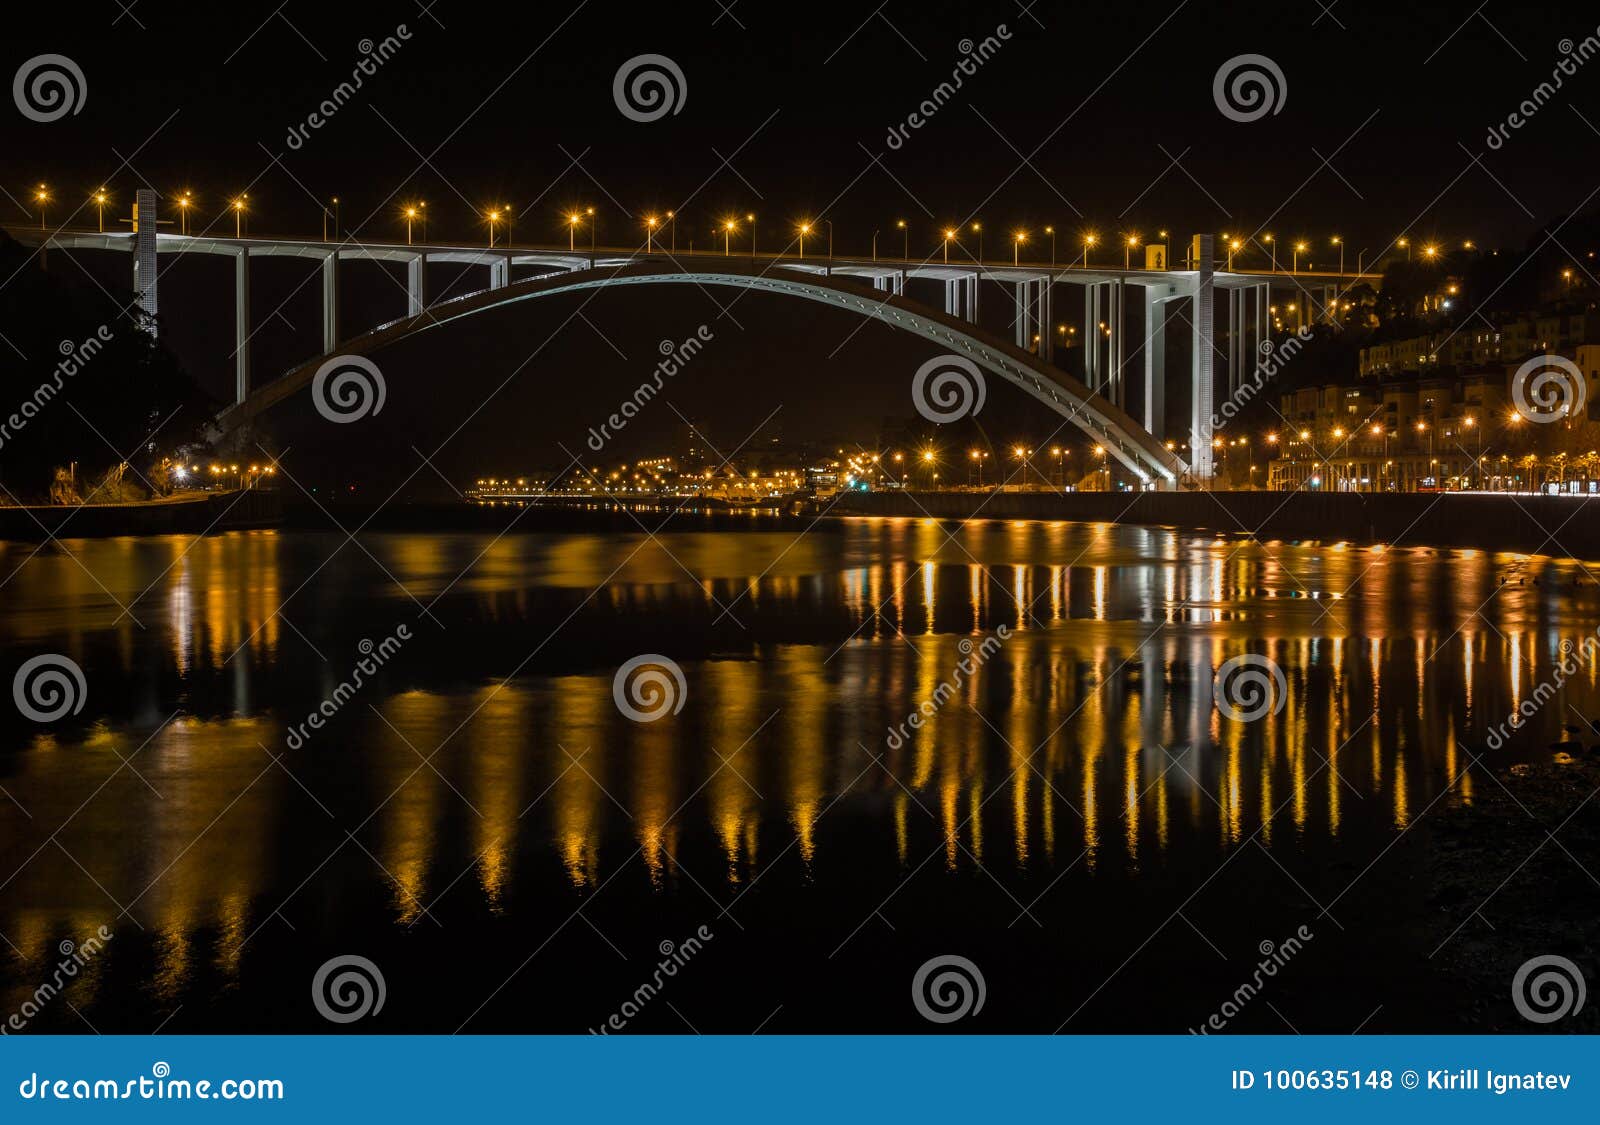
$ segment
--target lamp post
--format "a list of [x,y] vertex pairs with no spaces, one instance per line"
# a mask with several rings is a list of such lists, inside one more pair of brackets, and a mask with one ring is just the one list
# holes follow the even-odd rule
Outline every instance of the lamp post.
[[646,252],[648,256],[653,250],[652,243],[653,233],[659,221],[653,216],[646,218],[647,238]]
[[1089,251],[1098,241],[1097,235],[1093,233],[1089,233],[1084,236],[1083,243],[1084,243],[1083,264],[1084,268],[1088,268],[1089,264]]
[[669,210],[666,214],[667,220],[671,230],[670,239],[671,237],[671,252],[676,255],[676,235],[675,212]]
[[823,220],[824,224],[827,228],[828,236],[828,256],[830,260],[834,257],[834,228],[831,220]]
[[723,230],[725,238],[725,257],[731,256],[731,234],[735,227],[735,222],[731,219],[724,221]]
[[1019,265],[1020,251],[1020,247],[1026,240],[1027,236],[1025,232],[1019,231],[1013,235],[1014,257],[1014,267]]
[[1050,236],[1050,244],[1051,248],[1050,255],[1050,263],[1053,270],[1056,265],[1056,242],[1055,231],[1053,226],[1046,225],[1044,232]]
[[514,240],[513,235],[513,214],[509,206],[501,204],[501,209],[505,218],[506,230],[505,245],[510,246]]
[[756,217],[753,213],[747,213],[746,219],[751,224],[751,256],[753,260],[756,255],[756,242],[757,234],[755,221]]
[[1264,240],[1267,244],[1269,249],[1270,261],[1269,271],[1275,273],[1276,271],[1276,261],[1275,254],[1276,250],[1274,238],[1271,234],[1264,235]]
[[871,240],[871,260],[877,261],[877,242],[880,232],[877,228],[873,232]]
[[1307,244],[1303,241],[1294,243],[1293,252],[1293,263],[1292,272],[1298,273],[1298,257],[1300,253],[1307,249]]
[[897,220],[897,226],[901,231],[903,235],[903,260],[909,261],[909,229],[907,221],[903,220]]
[[589,221],[591,237],[591,266],[596,252],[596,217],[595,208],[591,206],[586,208],[585,213]]
[[231,205],[235,215],[236,223],[236,238],[242,238],[242,222],[245,209],[244,200],[246,196],[242,196],[233,200]]
[[415,207],[407,207],[405,211],[406,226],[407,246],[412,245],[413,239],[412,235],[413,229],[413,222],[417,213]]
[[1410,246],[1409,239],[1402,237],[1397,240],[1396,245],[1401,248],[1406,250],[1407,261],[1411,261]]
[[799,248],[799,257],[804,259],[804,238],[811,229],[810,223],[801,223],[798,228]]
[[983,231],[980,223],[974,222],[972,226],[973,231],[979,235],[979,249],[977,261],[981,264],[983,260],[984,254]]
[[572,213],[567,216],[569,228],[569,252],[575,252],[575,233],[577,228],[582,218],[576,213]]
[[420,221],[422,240],[426,244],[428,240],[427,229],[427,222],[426,201],[419,201],[417,205],[418,215]]
[[104,206],[107,201],[107,197],[104,187],[95,194],[95,201],[97,206],[98,218],[98,228],[100,233],[104,233],[104,227],[103,214]]
[[180,232],[186,236],[189,232],[189,208],[192,204],[191,194],[186,191],[177,201],[180,212]]
[[1125,241],[1125,271],[1131,269],[1131,250],[1138,247],[1139,240],[1137,235],[1129,235]]
[[494,231],[495,223],[500,219],[500,212],[497,209],[491,210],[487,213],[488,225],[488,246],[493,249],[495,232]]
[[943,238],[942,242],[943,252],[943,262],[948,265],[949,259],[949,248],[950,240],[956,236],[957,231],[953,229],[947,228],[943,231]]
[[[331,197],[331,202],[333,206],[334,226],[333,234],[335,238],[340,237],[340,201],[339,197]],[[247,198],[247,194],[243,197]]]
[[1332,245],[1339,247],[1339,263],[1340,261],[1339,271],[1342,279],[1344,272],[1344,244],[1341,237],[1336,236],[1332,238]]
[[46,229],[46,206],[49,200],[48,190],[45,185],[41,183],[35,193],[35,198],[39,205],[40,211],[40,230]]

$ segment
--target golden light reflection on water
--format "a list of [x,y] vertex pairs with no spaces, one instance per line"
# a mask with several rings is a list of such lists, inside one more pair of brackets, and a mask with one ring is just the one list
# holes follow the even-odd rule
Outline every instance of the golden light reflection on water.
[[[656,893],[824,878],[829,868],[977,870],[1048,881],[1079,860],[1094,877],[1135,878],[1187,855],[1302,837],[1377,846],[1441,796],[1471,801],[1480,732],[1532,696],[1596,608],[1520,586],[1486,601],[1504,559],[1187,540],[1168,530],[998,524],[950,542],[945,525],[884,523],[786,572],[773,543],[745,572],[689,583],[676,566],[634,570],[593,599],[619,620],[665,618],[690,635],[736,598],[754,639],[728,655],[684,657],[688,706],[665,721],[634,724],[615,709],[609,659],[576,661],[569,672],[458,677],[454,659],[421,648],[396,662],[424,685],[372,688],[303,752],[283,755],[284,726],[328,696],[346,672],[347,641],[322,666],[276,612],[321,557],[289,559],[298,543],[279,533],[82,546],[112,590],[134,600],[147,629],[135,627],[57,557],[26,564],[0,596],[23,643],[79,654],[95,674],[94,700],[150,695],[80,735],[30,730],[5,765],[4,784],[38,821],[0,804],[10,882],[0,890],[0,927],[29,966],[45,963],[62,935],[117,921],[117,901],[155,935],[152,990],[174,998],[204,965],[225,978],[238,974],[242,950],[275,910],[311,910],[319,879],[367,881],[396,924],[411,925],[463,894],[495,913],[550,890],[546,867],[581,894],[635,869]],[[539,611],[543,578],[572,584],[616,566],[616,542],[498,545],[460,596],[477,615],[518,631]],[[1253,724],[1228,719],[1213,705],[1210,671],[1242,653],[1268,654],[1284,671],[1284,707]],[[379,557],[418,589],[443,589],[462,556],[485,544],[376,540]],[[1544,724],[1598,713],[1594,660],[1541,711]],[[1004,624],[1012,635],[973,675],[954,675],[966,649]],[[820,620],[834,632],[791,638],[758,632],[770,615]],[[299,631],[340,601],[311,587]],[[201,707],[163,694],[172,682],[212,702],[162,726],[166,713]],[[80,804],[57,848],[31,851]]]

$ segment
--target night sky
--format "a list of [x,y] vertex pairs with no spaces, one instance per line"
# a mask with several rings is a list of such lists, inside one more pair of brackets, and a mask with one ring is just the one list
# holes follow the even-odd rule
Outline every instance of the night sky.
[[[482,211],[508,204],[518,241],[565,242],[564,212],[594,205],[601,245],[639,244],[643,215],[677,210],[679,248],[706,248],[720,217],[755,212],[761,248],[789,243],[797,220],[833,220],[838,253],[865,254],[877,228],[880,254],[900,255],[899,218],[910,221],[912,256],[935,254],[938,227],[981,220],[991,258],[1017,227],[1033,231],[1032,254],[1045,254],[1043,226],[1058,228],[1062,260],[1077,256],[1076,233],[1096,230],[1106,262],[1120,232],[1273,231],[1282,243],[1307,237],[1316,262],[1335,233],[1370,257],[1403,231],[1420,240],[1520,247],[1546,222],[1595,207],[1600,178],[1600,56],[1584,65],[1495,152],[1485,141],[1564,57],[1561,42],[1599,34],[1593,5],[1442,4],[1298,3],[1108,5],[912,2],[788,5],[710,0],[634,9],[611,4],[496,6],[435,3],[220,6],[89,1],[68,7],[21,5],[8,13],[7,73],[42,53],[66,54],[84,71],[88,97],[80,114],[43,124],[0,113],[7,223],[38,222],[26,193],[41,180],[53,191],[52,226],[104,182],[125,216],[135,187],[193,191],[216,233],[233,233],[225,199],[248,190],[251,234],[318,235],[321,199],[337,194],[347,237],[403,240],[402,204],[427,200],[430,241],[483,242]],[[327,427],[293,402],[272,418],[270,436],[313,474],[433,492],[482,474],[555,466],[654,367],[657,345],[709,325],[716,341],[615,451],[630,457],[677,446],[682,417],[696,417],[726,454],[761,424],[794,440],[839,434],[870,440],[885,417],[909,416],[908,379],[928,347],[805,303],[718,292],[731,317],[701,293],[635,289],[515,306],[380,354],[390,388],[385,412],[365,427]],[[162,276],[163,336],[206,389],[222,396],[230,382],[231,264],[217,259],[179,265]],[[310,263],[281,259],[253,266],[254,363],[258,383],[319,351],[318,292]],[[1264,54],[1286,75],[1282,111],[1246,124],[1224,118],[1211,96],[1213,76],[1229,57]],[[624,61],[646,52],[669,56],[686,76],[681,112],[644,124],[624,118],[611,94]],[[291,150],[286,137],[356,68],[360,41],[394,35],[403,24],[410,36],[331,120]],[[961,41],[995,35],[1003,24],[1009,37],[930,121],[893,150],[885,139],[957,66]],[[361,264],[345,274],[347,333],[402,314],[401,274]],[[433,268],[434,293],[453,296],[485,285],[482,269]],[[1000,389],[990,415],[997,431],[1025,424],[1026,403]],[[104,254],[76,258],[102,284],[125,283],[127,262]],[[985,296],[1004,333],[1003,295]]]

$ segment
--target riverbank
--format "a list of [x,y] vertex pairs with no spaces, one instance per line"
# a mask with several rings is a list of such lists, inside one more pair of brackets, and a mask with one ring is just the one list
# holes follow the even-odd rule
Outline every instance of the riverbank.
[[283,507],[279,493],[259,490],[185,494],[142,503],[68,506],[38,505],[0,507],[0,539],[30,541],[51,538],[85,538],[130,535],[189,534],[275,525],[282,519]]
[[[1472,802],[1438,810],[1427,818],[1429,940],[1443,969],[1462,982],[1461,997],[1472,1031],[1539,1031],[1518,1012],[1512,1000],[1512,981],[1519,967],[1535,956],[1562,956],[1592,972],[1592,953],[1600,942],[1600,917],[1594,909],[1596,891],[1591,872],[1600,857],[1600,806],[1589,799],[1600,784],[1600,754],[1560,754],[1552,765],[1514,765],[1479,786]],[[1600,1006],[1591,1004],[1550,1026],[1549,1031],[1592,1033],[1600,1030]]]
[[1068,492],[850,492],[830,509],[835,514],[944,518],[1040,519],[1156,525],[1250,534],[1263,539],[1307,539],[1498,550],[1600,559],[1600,497],[1541,496],[1443,493],[1391,494],[1299,492]]

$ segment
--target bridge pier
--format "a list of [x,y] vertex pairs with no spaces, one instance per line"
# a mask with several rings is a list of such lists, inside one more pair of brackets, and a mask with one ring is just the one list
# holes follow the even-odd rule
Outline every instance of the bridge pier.
[[1210,421],[1214,405],[1214,235],[1203,234],[1195,236],[1197,278],[1192,299],[1191,427],[1189,469],[1192,475],[1203,481],[1209,481],[1213,472]]
[[1100,358],[1101,334],[1099,328],[1099,283],[1088,282],[1084,291],[1084,324],[1083,328],[1084,366],[1083,382],[1092,391],[1098,390],[1100,382]]
[[157,199],[156,192],[151,189],[138,189],[136,193],[133,278],[137,302],[144,313],[152,319],[148,322],[148,331],[154,337],[157,333],[156,317],[159,310],[158,295],[157,236],[158,232]]
[[250,295],[249,291],[248,248],[241,246],[235,252],[235,386],[236,404],[242,404],[248,399],[251,389],[249,353],[250,331],[249,315]]
[[490,289],[497,289],[506,287],[510,282],[510,269],[511,263],[509,258],[498,258],[490,261]]
[[426,307],[425,280],[426,254],[419,254],[407,261],[407,316],[420,315]]
[[339,283],[339,256],[336,250],[324,256],[322,266],[322,313],[323,349],[325,354],[332,354],[337,348],[340,336]]
[[1169,296],[1159,296],[1153,287],[1145,287],[1145,351],[1143,420],[1145,428],[1159,440],[1165,432],[1165,375],[1167,303],[1176,298]]
[[1125,283],[1119,279],[1109,283],[1108,299],[1109,309],[1109,357],[1111,380],[1111,400],[1120,408],[1126,408],[1127,398],[1125,371],[1125,323],[1124,316],[1125,294]]

